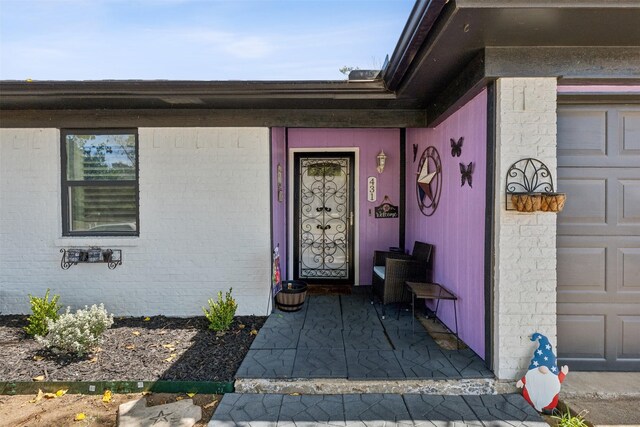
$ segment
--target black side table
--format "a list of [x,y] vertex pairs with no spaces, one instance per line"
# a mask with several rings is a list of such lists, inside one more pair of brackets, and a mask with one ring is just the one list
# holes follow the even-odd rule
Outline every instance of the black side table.
[[452,333],[456,338],[457,347],[459,350],[459,343],[457,317],[457,296],[438,283],[416,282],[407,281],[405,283],[412,295],[411,306],[412,304],[412,331],[414,327],[415,317],[415,299],[433,299],[437,300],[434,314],[437,319],[437,314],[439,306],[440,300],[452,300],[454,305],[455,332]]

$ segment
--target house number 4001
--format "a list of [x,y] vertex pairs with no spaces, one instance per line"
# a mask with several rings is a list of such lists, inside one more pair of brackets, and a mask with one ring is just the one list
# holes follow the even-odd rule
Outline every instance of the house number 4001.
[[376,189],[377,191],[377,178],[372,176],[368,178],[367,182],[368,192],[367,191],[368,197],[368,201],[371,202],[375,202],[377,198]]

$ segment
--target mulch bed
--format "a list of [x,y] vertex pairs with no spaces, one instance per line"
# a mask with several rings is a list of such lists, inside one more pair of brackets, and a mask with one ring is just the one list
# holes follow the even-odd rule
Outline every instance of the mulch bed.
[[266,320],[266,317],[252,316],[237,316],[229,331],[220,334],[207,329],[208,322],[204,317],[178,318],[156,316],[147,321],[142,318],[116,318],[113,326],[103,334],[103,339],[99,349],[82,358],[55,355],[24,333],[23,327],[27,325],[26,316],[5,315],[0,317],[0,381],[31,381],[36,377],[43,375],[47,381],[232,381],[255,336]]

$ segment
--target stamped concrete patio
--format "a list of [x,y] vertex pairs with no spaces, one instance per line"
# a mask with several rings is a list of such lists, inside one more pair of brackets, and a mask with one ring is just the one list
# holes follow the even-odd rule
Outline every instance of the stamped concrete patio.
[[245,359],[236,374],[236,379],[302,379],[335,378],[351,380],[415,380],[426,379],[430,380],[494,378],[483,362],[471,349],[449,350],[441,349],[417,320],[413,326],[410,312],[401,309],[399,319],[396,319],[396,309],[387,310],[386,318],[382,319],[380,306],[370,304],[369,295],[355,288],[357,293],[344,296],[309,296],[301,311],[292,313],[276,311],[270,316],[254,341]]
[[520,395],[462,396],[377,394],[313,395],[252,394],[226,394],[217,409],[209,425],[218,427],[253,426],[346,426],[371,427],[416,426],[429,427],[462,426],[507,427],[517,426],[540,427],[549,426]]
[[236,393],[225,395],[208,426],[220,427],[243,426],[434,426],[520,426],[543,427],[548,425],[520,395],[511,394],[497,395],[489,384],[494,377],[479,357],[469,349],[447,350],[440,348],[417,320],[412,328],[411,314],[403,309],[396,320],[396,310],[388,310],[386,319],[382,319],[380,305],[372,305],[366,292],[355,289],[354,295],[344,296],[309,296],[303,310],[293,313],[276,312],[271,314],[258,335],[236,375]]

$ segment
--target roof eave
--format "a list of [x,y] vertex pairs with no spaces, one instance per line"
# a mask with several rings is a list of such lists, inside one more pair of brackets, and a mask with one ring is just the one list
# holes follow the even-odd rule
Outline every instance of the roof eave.
[[[459,108],[460,102],[482,89],[489,81],[504,77],[546,77],[571,78],[603,83],[616,80],[638,81],[640,77],[640,64],[637,60],[640,47],[640,3],[636,0],[452,0],[441,2],[430,0],[418,0],[404,29],[384,75],[387,87],[395,92],[399,101],[408,101],[416,108],[426,108],[430,125],[442,120]],[[523,63],[522,56],[529,59]]]
[[95,108],[117,108],[120,104],[125,108],[130,108],[131,101],[143,108],[152,108],[156,106],[189,105],[205,107],[210,104],[223,108],[233,108],[243,105],[249,108],[283,108],[292,107],[297,108],[307,103],[313,106],[314,100],[321,101],[331,108],[333,102],[348,107],[352,101],[354,106],[366,100],[373,100],[379,102],[393,102],[396,98],[394,93],[386,89],[382,80],[353,82],[347,81],[228,81],[102,80],[100,81],[0,81],[0,109],[38,108],[39,102],[45,108],[77,108],[81,103],[85,107],[93,103]]
[[401,83],[404,77],[422,46],[436,21],[439,17],[449,0],[417,0],[413,8],[397,43],[388,65],[384,71],[383,76],[386,86],[390,90],[395,91]]

